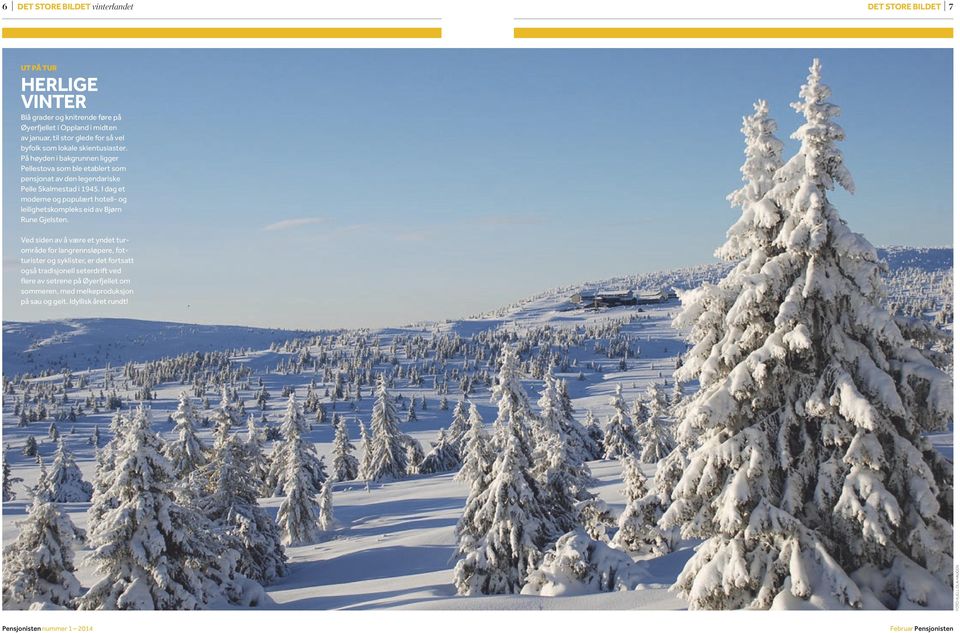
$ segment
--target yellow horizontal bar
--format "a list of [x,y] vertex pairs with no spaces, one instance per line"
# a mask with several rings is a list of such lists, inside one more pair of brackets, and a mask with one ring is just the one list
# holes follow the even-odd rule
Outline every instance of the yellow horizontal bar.
[[2,38],[59,39],[89,38],[162,39],[210,38],[282,38],[286,39],[331,38],[441,38],[441,28],[405,27],[326,27],[310,28],[214,27],[206,28],[174,27],[94,28],[28,28],[12,27],[2,29]]
[[953,28],[891,28],[855,27],[848,28],[784,27],[767,28],[677,27],[519,27],[514,29],[514,39],[535,38],[640,38],[646,39],[761,38],[777,39],[782,38],[953,38]]

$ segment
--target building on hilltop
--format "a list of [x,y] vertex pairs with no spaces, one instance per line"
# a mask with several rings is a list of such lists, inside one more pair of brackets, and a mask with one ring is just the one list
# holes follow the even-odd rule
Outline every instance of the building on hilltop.
[[656,290],[647,290],[636,293],[631,289],[603,290],[583,289],[571,296],[570,301],[577,306],[583,308],[607,308],[611,307],[656,304],[665,302],[678,297],[672,289],[663,288]]

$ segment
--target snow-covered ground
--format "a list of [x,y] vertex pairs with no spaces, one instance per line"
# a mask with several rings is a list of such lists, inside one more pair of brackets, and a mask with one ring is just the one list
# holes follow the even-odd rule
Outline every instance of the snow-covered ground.
[[[312,609],[351,608],[491,609],[596,608],[681,608],[685,605],[666,590],[690,553],[688,549],[650,564],[650,590],[641,592],[556,598],[518,596],[471,598],[457,598],[451,581],[454,558],[454,527],[462,512],[466,491],[465,485],[453,481],[452,473],[371,486],[369,492],[360,484],[339,484],[336,488],[336,518],[347,526],[317,545],[290,548],[291,573],[269,588],[269,594],[279,608]],[[617,492],[620,482],[617,462],[595,462],[590,465],[601,484],[595,490],[618,511],[623,507],[623,499]]]
[[[525,596],[458,598],[453,587],[454,527],[463,510],[467,488],[447,473],[382,484],[338,483],[334,488],[334,516],[342,526],[314,545],[288,548],[289,574],[266,588],[273,608],[302,609],[381,608],[456,609],[683,609],[686,605],[667,589],[693,551],[687,547],[663,557],[638,561],[647,579],[640,591],[553,598]],[[290,369],[305,347],[287,349],[273,344],[296,337],[309,338],[308,334],[238,327],[198,326],[109,319],[3,324],[4,376],[61,365],[71,368],[74,387],[67,390],[70,405],[101,390],[108,370],[127,406],[136,387],[125,382],[114,367],[196,351],[231,350],[230,364],[251,370],[240,393],[249,413],[262,414],[253,401],[260,380],[272,396],[262,412],[275,425],[285,406],[281,391],[292,386],[301,402],[313,380],[321,394],[328,385],[315,365]],[[399,340],[397,356],[404,366],[429,367],[430,358],[409,358],[403,347],[417,338],[458,337],[472,341],[492,330],[522,333],[547,328],[584,332],[585,342],[564,351],[573,365],[557,375],[567,380],[577,419],[582,422],[590,410],[602,424],[611,410],[609,402],[617,384],[622,385],[625,402],[632,403],[652,382],[667,383],[686,345],[670,324],[680,307],[677,300],[650,306],[594,310],[572,309],[568,289],[558,289],[477,318],[355,334],[345,333],[326,349],[351,354],[359,340],[378,340],[383,350]],[[50,462],[56,445],[47,437],[50,420],[32,422],[22,428],[13,412],[15,396],[4,396],[2,440],[14,475],[23,479],[15,500],[3,504],[3,544],[13,542],[27,507],[28,488],[36,483],[40,471],[34,459],[21,453],[28,436],[36,436],[43,461]],[[451,382],[448,410],[442,410],[431,374],[419,385],[402,379],[392,393],[426,400],[426,409],[417,409],[417,420],[402,424],[402,431],[416,438],[428,450],[439,429],[449,427],[458,388]],[[106,410],[55,424],[88,481],[94,478],[94,450],[88,441],[96,426],[106,442],[111,413]],[[690,286],[721,273],[721,267],[703,267],[612,281],[606,287]],[[898,250],[895,271],[908,269],[953,278],[951,249],[911,250],[908,254]],[[589,463],[597,483],[593,488],[617,515],[623,508],[620,467],[616,460]],[[156,398],[150,402],[155,429],[169,439],[173,426],[168,417],[176,408],[178,395],[191,387],[174,380],[154,386]],[[352,443],[359,445],[359,421],[369,424],[373,400],[365,384],[359,403],[323,400],[328,412],[344,416]],[[329,424],[315,424],[308,436],[329,464],[334,432]],[[471,397],[488,425],[497,416],[488,388],[480,385]],[[609,331],[613,324],[620,324],[617,336],[630,351],[628,359],[605,348],[612,339],[593,338],[591,332]],[[96,579],[82,549],[77,555],[80,582],[88,588]],[[79,528],[87,527],[86,502],[63,504]],[[933,436],[934,443],[952,460],[953,434],[948,432]],[[465,371],[472,359],[445,358],[445,367]],[[543,383],[529,378],[523,385],[533,403]],[[62,384],[63,373],[31,379],[35,383]],[[264,498],[260,502],[273,516],[281,499]],[[204,394],[215,408],[220,396],[212,389]],[[212,430],[202,427],[201,436],[209,445]],[[652,478],[654,465],[648,465],[646,474]]]

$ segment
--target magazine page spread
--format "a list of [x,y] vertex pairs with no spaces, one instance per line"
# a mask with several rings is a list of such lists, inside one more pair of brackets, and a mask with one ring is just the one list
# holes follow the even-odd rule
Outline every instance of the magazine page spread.
[[547,627],[562,630],[609,627],[898,631],[953,631],[958,603],[954,524],[954,4],[950,2],[667,3],[595,2],[442,3],[160,2],[6,2],[2,4],[2,573],[2,631],[111,631],[223,627]]

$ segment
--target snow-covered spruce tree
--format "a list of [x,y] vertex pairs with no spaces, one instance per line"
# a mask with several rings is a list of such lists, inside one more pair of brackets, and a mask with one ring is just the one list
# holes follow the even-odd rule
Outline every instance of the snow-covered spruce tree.
[[542,432],[562,438],[566,448],[568,460],[577,467],[583,470],[584,482],[590,482],[590,469],[585,466],[584,462],[594,458],[596,447],[593,440],[587,432],[573,416],[573,408],[566,390],[565,382],[555,377],[551,367],[544,376],[544,387],[536,404],[540,407],[540,427]]
[[640,449],[639,453],[640,461],[647,463],[656,463],[668,455],[675,445],[670,421],[667,416],[665,398],[659,385],[653,382],[648,389],[648,404],[646,408],[647,417],[636,429],[637,436]]
[[50,493],[50,484],[48,471],[42,457],[38,456],[39,473],[37,482],[31,490],[32,496],[42,495],[48,498]]
[[22,478],[12,476],[11,471],[7,457],[6,447],[4,447],[3,453],[2,476],[2,501],[5,502],[16,499],[16,493],[13,488],[14,485],[23,481]]
[[[584,522],[578,506],[581,501],[596,501],[595,496],[588,491],[587,487],[592,479],[589,469],[584,464],[582,458],[582,445],[577,445],[568,433],[568,427],[564,423],[565,415],[561,398],[560,385],[549,370],[544,378],[544,386],[537,404],[540,408],[536,457],[532,472],[543,487],[556,535],[566,533]],[[588,513],[592,521],[594,517],[594,503]],[[591,525],[591,532],[600,531]]]
[[402,479],[407,473],[406,445],[403,434],[399,431],[399,421],[394,400],[387,390],[385,377],[381,374],[378,378],[371,421],[370,462],[367,479],[373,481],[396,479]]
[[766,208],[776,237],[756,247],[735,298],[715,333],[705,332],[702,301],[685,301],[679,324],[690,323],[713,344],[693,347],[677,378],[698,378],[701,386],[686,408],[678,433],[698,439],[660,526],[680,526],[682,536],[705,539],[674,585],[694,608],[791,607],[803,604],[824,607],[950,608],[953,528],[944,511],[944,490],[952,485],[952,475],[930,457],[931,449],[921,433],[945,427],[952,419],[951,380],[905,340],[891,316],[880,305],[883,291],[876,251],[862,236],[851,232],[827,197],[836,183],[852,192],[853,182],[835,145],[845,134],[832,119],[839,114],[815,60],[795,108],[806,120],[792,137],[800,141],[800,151],[776,175],[777,186],[750,208]]
[[583,427],[585,432],[593,444],[586,445],[594,447],[591,457],[592,460],[603,459],[604,455],[604,445],[603,447],[604,432],[593,413],[592,410],[588,410],[584,422]]
[[74,543],[83,540],[84,535],[47,495],[39,494],[34,497],[25,520],[18,524],[20,531],[15,540],[3,550],[2,609],[75,608],[75,601],[82,593],[80,584],[74,575]]
[[626,499],[628,504],[643,496],[646,492],[646,476],[643,474],[640,460],[634,456],[624,456],[620,461],[622,470],[623,486],[621,490]]
[[332,476],[335,481],[349,481],[357,479],[360,464],[358,459],[353,455],[354,447],[349,440],[344,420],[339,418],[335,428],[332,463]]
[[504,346],[500,358],[500,368],[496,382],[491,391],[491,399],[498,405],[498,415],[493,424],[493,442],[494,450],[501,450],[508,432],[509,421],[515,416],[521,422],[519,439],[521,448],[529,461],[532,457],[535,446],[536,435],[530,425],[534,418],[529,400],[523,388],[520,377],[520,360],[516,350],[509,346]]
[[618,384],[615,388],[615,393],[610,402],[614,410],[613,414],[608,421],[604,434],[604,459],[618,459],[625,456],[638,454],[639,448],[635,434],[635,430],[626,412],[622,392],[622,386]]
[[415,439],[410,435],[402,434],[401,439],[403,443],[406,462],[407,466],[406,471],[406,475],[415,475],[419,474],[419,465],[425,460],[425,454],[419,441]]
[[58,442],[57,450],[50,470],[47,477],[50,500],[57,503],[68,502],[83,502],[90,501],[93,493],[93,488],[92,484],[84,480],[81,472],[75,461],[72,453],[66,449],[62,437]]
[[319,495],[319,526],[322,531],[332,531],[337,527],[337,523],[333,515],[333,503],[332,482],[328,479],[324,484]]
[[[727,242],[717,250],[716,256],[726,261],[740,261],[718,285],[706,284],[682,295],[684,309],[674,325],[691,328],[687,339],[693,346],[677,373],[678,381],[698,377],[699,366],[694,359],[704,359],[724,333],[726,316],[747,279],[759,272],[773,251],[772,244],[783,216],[776,203],[765,198],[775,184],[774,176],[783,164],[781,156],[783,144],[775,135],[776,123],[770,118],[766,102],[758,101],[754,106],[754,114],[743,118],[742,130],[745,136],[745,161],[741,169],[744,185],[727,197],[733,206],[741,206],[741,218],[729,229]],[[618,520],[618,531],[612,540],[616,545],[630,551],[663,554],[670,552],[678,538],[678,527],[662,527],[657,523],[671,503],[673,490],[689,463],[688,455],[695,447],[698,437],[695,433],[677,438],[673,450],[659,462],[652,488],[646,495],[628,504]],[[675,406],[674,415],[679,419],[683,418],[685,406]],[[712,375],[709,367],[705,376]]]
[[646,403],[641,394],[638,394],[631,409],[631,416],[636,428],[639,428],[646,421],[649,416],[649,411]]
[[313,447],[302,438],[300,426],[294,424],[290,426],[285,442],[286,447],[282,454],[285,458],[284,471],[279,476],[279,480],[283,482],[285,496],[278,510],[277,521],[281,531],[283,545],[302,545],[316,542],[320,535],[319,517],[320,509],[316,499],[318,491],[314,484],[314,480],[307,464],[315,456],[312,452]]
[[187,476],[196,468],[205,464],[207,460],[207,452],[196,432],[197,415],[186,392],[182,392],[179,397],[177,410],[172,415],[175,424],[174,431],[177,437],[165,445],[164,454],[171,462],[177,475],[182,478]]
[[22,450],[22,455],[29,457],[37,457],[39,450],[37,442],[35,437],[31,435],[26,438],[24,446]]
[[266,479],[269,469],[269,461],[264,452],[264,432],[257,424],[255,416],[252,413],[247,420],[247,433],[244,442],[247,453],[247,464],[251,473],[262,489],[262,482]]
[[506,426],[501,451],[492,467],[487,486],[474,486],[467,499],[464,513],[457,525],[458,557],[454,572],[454,583],[459,594],[465,595],[518,593],[522,587],[529,572],[536,568],[541,558],[541,549],[548,543],[551,519],[538,485],[530,474],[530,464],[521,444],[522,424],[519,412],[513,412]]
[[257,477],[253,466],[248,443],[234,434],[214,447],[210,462],[194,471],[191,476],[192,492],[195,506],[209,520],[225,542],[225,546],[237,552],[237,570],[245,576],[262,584],[270,583],[286,573],[286,557],[277,527],[271,518],[258,503],[258,494],[262,483]]
[[454,480],[465,483],[472,488],[476,485],[484,487],[494,460],[490,438],[484,429],[482,418],[475,404],[470,404],[469,421],[470,426],[464,439],[463,463]]
[[124,436],[130,420],[119,411],[111,418],[110,428],[111,434],[110,439],[104,447],[96,451],[95,456],[96,465],[91,504],[88,510],[88,525],[97,525],[108,510],[115,507],[116,499],[107,495],[107,492],[114,483],[114,470],[117,452],[124,441]]
[[567,379],[555,379],[559,396],[559,408],[562,413],[559,419],[560,424],[572,447],[574,453],[581,462],[602,458],[602,448],[584,427],[575,419],[574,410],[568,389]]
[[233,405],[230,400],[228,387],[223,385],[219,406],[211,416],[214,423],[214,444],[219,444],[225,442],[229,434],[231,428],[240,425],[240,418],[235,407]]
[[361,439],[359,448],[361,455],[358,469],[357,478],[369,482],[371,469],[372,449],[372,445],[366,428],[362,421],[358,421]]
[[[663,530],[656,525],[669,501],[669,494],[665,495],[665,499],[654,490],[647,493],[647,479],[642,473],[640,460],[634,457],[628,457],[621,460],[623,472],[624,486],[621,490],[627,500],[626,506],[617,521],[617,531],[612,540],[613,545],[630,552],[640,552],[661,555],[669,552],[672,548],[674,540],[673,531]],[[655,485],[668,486],[668,482],[655,479]],[[668,456],[661,464],[670,461]],[[667,471],[663,470],[662,474],[666,475]],[[658,475],[662,471],[658,467]]]
[[112,502],[103,504],[106,510],[99,522],[91,523],[90,544],[93,549],[90,558],[101,578],[78,602],[80,609],[196,609],[224,596],[222,550],[219,540],[211,534],[209,524],[196,510],[180,505],[174,498],[173,485],[175,474],[170,463],[162,454],[162,441],[150,428],[149,416],[141,406],[124,427],[121,441],[115,450],[112,482],[102,495]]
[[426,455],[419,465],[417,470],[421,474],[428,474],[450,472],[458,469],[461,464],[459,453],[447,438],[446,430],[440,429],[437,439],[433,444],[432,448]]
[[291,391],[285,413],[281,421],[280,430],[283,436],[282,442],[276,447],[271,455],[270,465],[266,479],[267,485],[267,493],[275,496],[286,493],[286,476],[290,473],[288,454],[295,443],[303,449],[303,468],[309,473],[312,487],[314,491],[318,491],[327,477],[323,460],[317,456],[315,446],[302,436],[308,431],[301,406],[296,399],[295,394]]
[[592,478],[589,468],[583,463],[592,457],[593,449],[590,445],[592,441],[583,428],[573,417],[573,410],[562,382],[553,375],[552,368],[544,375],[544,386],[537,404],[540,409],[540,422],[538,428],[543,436],[557,438],[563,444],[569,469],[574,473],[581,488],[585,488],[590,482]]
[[628,502],[617,521],[617,530],[611,542],[616,546],[630,552],[640,552],[660,556],[672,551],[678,539],[678,529],[660,527],[657,523],[670,503],[670,494],[686,463],[680,449],[675,449],[668,456],[659,462],[652,488],[645,495]]
[[468,403],[465,399],[461,397],[454,406],[451,424],[448,429],[447,436],[449,442],[457,451],[462,460],[465,443],[465,438],[470,426],[468,418]]
[[[697,379],[714,380],[717,372],[716,359],[706,362],[727,329],[726,318],[744,285],[758,273],[775,252],[773,242],[784,216],[776,202],[768,196],[774,185],[774,176],[783,165],[782,155],[783,143],[775,136],[776,122],[770,117],[766,102],[761,100],[754,104],[754,114],[743,118],[742,132],[745,138],[745,161],[741,168],[743,186],[726,197],[732,206],[741,207],[741,216],[727,232],[727,241],[714,252],[718,258],[738,264],[716,285],[705,283],[698,288],[681,294],[683,309],[674,324],[678,329],[689,328],[687,339],[692,345],[675,377],[679,381]],[[746,330],[759,340],[759,330],[746,327],[746,322],[735,325],[738,331]]]
[[758,100],[754,105],[754,113],[743,118],[742,130],[745,141],[745,161],[741,167],[743,186],[726,197],[732,206],[741,208],[741,218],[727,231],[727,240],[716,253],[721,259],[736,261],[747,257],[758,249],[767,249],[782,219],[782,214],[775,202],[766,196],[774,188],[779,171],[783,166],[782,154],[783,144],[775,135],[777,124],[769,115],[768,103],[764,100]]

